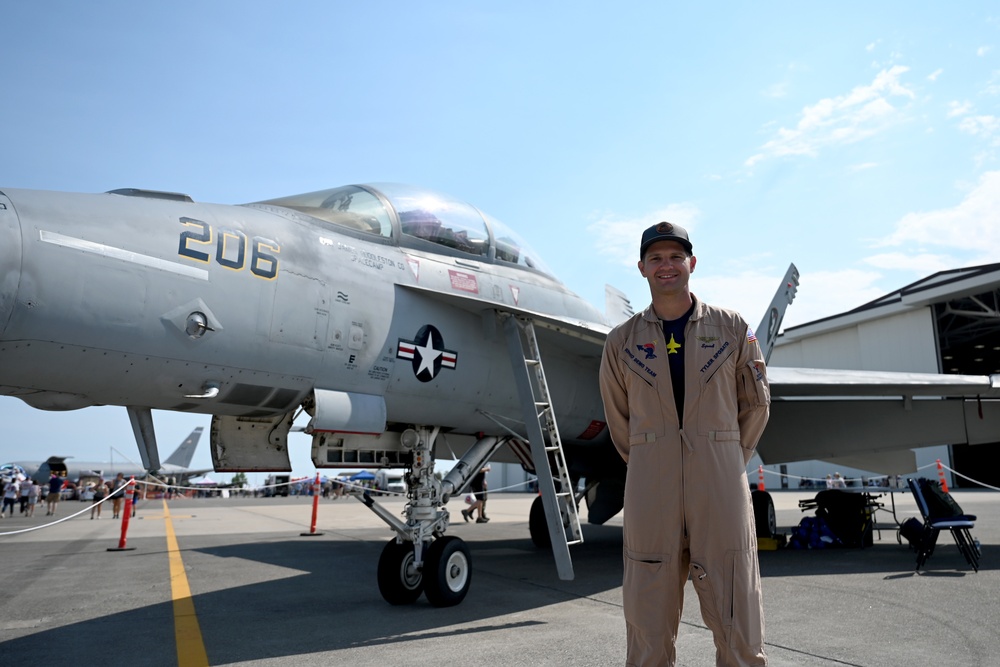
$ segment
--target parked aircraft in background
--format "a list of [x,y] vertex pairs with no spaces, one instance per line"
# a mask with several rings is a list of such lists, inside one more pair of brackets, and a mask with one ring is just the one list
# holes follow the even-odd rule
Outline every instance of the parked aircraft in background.
[[[39,483],[47,482],[53,472],[73,483],[82,478],[98,478],[111,479],[120,472],[127,478],[131,476],[141,477],[150,472],[141,466],[128,461],[114,462],[74,461],[72,456],[51,456],[44,461],[16,461],[9,464],[4,464],[3,468],[17,466],[27,476]],[[189,467],[203,431],[203,427],[196,427],[154,473],[159,477],[167,477],[179,479],[194,477],[213,471],[210,469],[193,469]]]
[[[449,503],[487,459],[519,462],[538,475],[540,494],[530,521],[533,539],[551,543],[560,578],[574,576],[568,546],[582,540],[574,492],[578,478],[586,478],[590,522],[603,523],[622,508],[625,467],[609,441],[597,381],[600,357],[610,323],[628,315],[629,305],[609,291],[608,302],[620,306],[606,317],[565,287],[514,231],[467,203],[402,184],[351,185],[240,206],[195,203],[186,195],[130,189],[95,195],[4,189],[0,193],[0,392],[49,411],[113,404],[126,407],[145,467],[160,468],[151,408],[209,414],[215,471],[289,471],[287,435],[299,410],[309,414],[313,462],[320,468],[407,468],[405,522],[366,495],[362,500],[398,534],[385,546],[377,568],[380,592],[392,604],[412,603],[423,593],[434,606],[454,605],[464,599],[473,576],[467,545],[448,533]],[[998,383],[988,377],[771,368],[772,418],[757,451],[767,463],[949,443],[997,440],[997,404],[937,398],[998,396]],[[769,350],[798,279],[792,266],[758,332]],[[711,340],[688,359],[692,368],[729,363],[733,345]],[[762,531],[773,525],[773,503],[764,493],[754,499]],[[437,452],[461,457],[441,480],[433,472]]]

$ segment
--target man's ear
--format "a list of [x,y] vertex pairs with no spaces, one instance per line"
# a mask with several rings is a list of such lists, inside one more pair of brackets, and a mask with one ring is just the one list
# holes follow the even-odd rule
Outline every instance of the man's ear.
[[638,269],[641,275],[645,277],[644,270],[644,262],[640,259],[637,264]]
[[692,255],[690,259],[690,270],[692,273],[694,272],[697,260],[695,256]]

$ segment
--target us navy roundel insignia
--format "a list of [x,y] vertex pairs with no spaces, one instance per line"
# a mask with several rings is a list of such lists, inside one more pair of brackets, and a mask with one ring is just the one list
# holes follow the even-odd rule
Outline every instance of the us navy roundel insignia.
[[434,379],[442,368],[454,369],[457,364],[457,352],[445,349],[441,333],[432,324],[422,326],[413,340],[398,339],[396,358],[411,360],[415,377],[422,382],[428,382]]

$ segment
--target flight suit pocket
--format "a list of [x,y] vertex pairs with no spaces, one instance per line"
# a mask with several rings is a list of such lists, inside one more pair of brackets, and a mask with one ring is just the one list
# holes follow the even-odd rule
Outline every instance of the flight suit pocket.
[[623,604],[626,623],[641,627],[652,620],[661,618],[666,601],[669,572],[670,555],[662,553],[648,553],[638,552],[624,548]]
[[634,367],[631,363],[626,363],[625,367],[629,373],[627,377],[632,378],[627,382],[631,388],[632,383],[637,380],[642,382],[648,387],[653,388],[654,384],[652,378],[639,369]]
[[[732,365],[729,361],[734,358],[733,354],[736,348],[727,344],[708,360],[701,369],[701,380],[703,384],[709,384],[717,375],[720,369],[728,364]],[[733,373],[731,369],[727,373]],[[722,377],[725,377],[725,372]]]
[[724,608],[724,600],[718,596],[724,590],[725,582],[715,582],[702,565],[692,562],[690,566],[691,579],[699,598],[703,620],[713,632],[723,631],[728,639],[731,626],[731,617],[727,618],[722,612]]
[[743,392],[751,406],[757,406],[768,405],[770,402],[770,393],[762,363],[759,369],[754,361],[748,361],[740,370],[739,377],[743,388]]
[[725,603],[730,615],[729,645],[739,654],[754,655],[763,651],[763,635],[764,631],[761,593],[756,549],[728,551],[726,572],[731,573],[731,580],[728,584]]
[[692,581],[700,599],[703,618],[716,637],[716,643],[724,657],[718,664],[763,665],[767,663],[763,653],[763,624],[761,595],[755,549],[727,551],[719,569],[713,569],[712,577],[700,564],[691,563],[691,573]]

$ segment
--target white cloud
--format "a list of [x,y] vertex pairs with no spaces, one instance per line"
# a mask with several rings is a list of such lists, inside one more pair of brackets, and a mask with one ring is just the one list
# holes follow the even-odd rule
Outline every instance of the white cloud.
[[1000,95],[1000,82],[998,82],[998,76],[1000,76],[1000,72],[994,71],[992,77],[983,90],[982,93],[986,95],[995,96]]
[[880,71],[871,84],[857,87],[845,95],[823,99],[815,104],[804,108],[798,123],[794,129],[778,128],[777,136],[763,145],[760,152],[750,157],[745,163],[748,168],[768,158],[796,155],[816,156],[822,148],[852,143],[868,138],[889,126],[900,116],[899,111],[889,100],[900,97],[914,99],[915,93],[900,82],[900,78],[909,68],[902,66],[895,66],[889,69]]
[[[963,200],[954,207],[925,212],[909,213],[897,223],[894,232],[880,241],[879,246],[900,246],[912,243],[918,247],[949,248],[967,252],[965,264],[995,262],[1000,255],[1000,170],[984,173],[976,185],[970,189]],[[954,260],[949,263],[954,269]]]
[[966,101],[964,102],[953,101],[948,104],[949,109],[947,113],[947,117],[950,118],[968,114],[973,109],[971,102]]
[[638,260],[638,251],[639,241],[644,230],[654,223],[665,220],[678,224],[692,232],[701,213],[697,206],[687,203],[674,203],[647,214],[629,218],[619,218],[611,214],[607,214],[588,226],[587,231],[595,237],[594,244],[601,254],[615,264],[634,268]]
[[878,163],[874,162],[868,162],[849,166],[849,171],[853,172],[857,172],[866,170],[874,168],[878,166]]
[[804,267],[800,267],[800,284],[795,302],[790,306],[784,322],[784,326],[792,326],[845,312],[883,296],[887,291],[876,283],[884,277],[880,272],[855,269],[810,272]]
[[[788,308],[783,324],[784,328],[838,314],[857,307],[884,295],[886,291],[875,284],[883,277],[880,272],[855,269],[832,271],[811,271],[806,267],[800,266],[800,283],[795,300]],[[770,271],[756,270],[724,275],[706,275],[696,271],[691,278],[692,291],[706,302],[737,310],[753,327],[757,327],[777,289],[784,273],[783,269]]]
[[722,307],[733,309],[741,313],[751,326],[755,328],[765,313],[784,274],[784,269],[769,272],[759,269],[721,273],[707,266],[698,265],[691,279],[691,291],[705,302]]
[[958,261],[954,257],[944,254],[922,253],[915,254],[900,252],[873,255],[864,259],[865,263],[880,269],[909,271],[925,275],[954,268]]
[[765,97],[774,98],[784,98],[787,94],[788,84],[784,82],[780,82],[772,84],[763,90],[761,94]]
[[958,127],[962,131],[971,135],[979,137],[996,142],[994,138],[1000,128],[1000,117],[989,115],[977,115],[963,118],[960,122]]
[[932,82],[936,82],[936,81],[943,72],[943,68],[939,68],[927,76],[927,80]]
[[977,56],[982,57],[989,53],[993,47],[991,46],[980,46],[976,52]]

